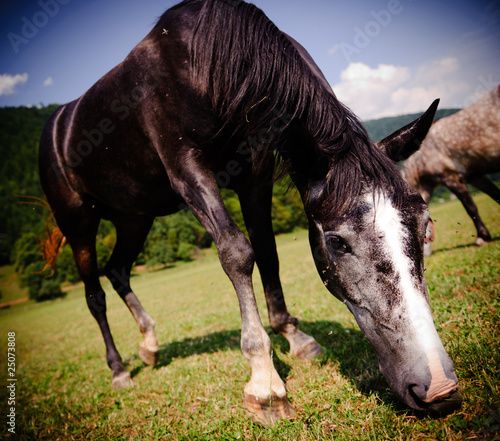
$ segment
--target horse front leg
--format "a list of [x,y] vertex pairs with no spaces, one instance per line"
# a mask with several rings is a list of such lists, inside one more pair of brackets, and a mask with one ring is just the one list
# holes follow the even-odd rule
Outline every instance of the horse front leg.
[[262,324],[255,299],[251,280],[254,262],[254,256],[250,245],[242,233],[229,234],[224,238],[218,238],[217,247],[221,263],[225,271],[233,283],[238,297],[242,321],[241,349],[251,368],[251,379],[246,385],[244,391],[244,402],[248,410],[248,414],[255,422],[267,425],[271,425],[278,420],[295,416],[295,412],[288,400],[285,385],[273,365],[271,350],[271,341]]
[[251,368],[251,377],[244,390],[244,402],[252,419],[259,423],[269,425],[280,419],[294,417],[294,411],[287,398],[285,385],[274,367],[271,354],[271,342],[261,322],[253,290],[252,276],[255,258],[252,246],[227,212],[212,172],[193,159],[184,161],[182,169],[177,172],[171,171],[170,176],[173,187],[184,199],[192,211],[214,240],[221,265],[231,281],[238,297],[242,322],[241,349]]
[[256,261],[260,272],[265,294],[270,324],[274,331],[285,337],[290,345],[290,354],[302,360],[312,361],[324,352],[314,338],[304,333],[298,329],[298,319],[292,316],[287,308],[279,275],[279,262],[272,225],[271,213],[272,195],[272,174],[268,177],[264,177],[255,181],[265,184],[257,185],[239,192],[240,201],[245,221],[256,257]]

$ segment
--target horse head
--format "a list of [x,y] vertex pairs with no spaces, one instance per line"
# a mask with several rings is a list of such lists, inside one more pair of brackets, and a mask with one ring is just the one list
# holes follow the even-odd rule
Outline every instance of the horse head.
[[[376,187],[368,182],[355,202],[340,216],[327,210],[313,209],[328,204],[323,182],[311,183],[305,203],[310,225],[310,242],[318,271],[325,285],[333,295],[345,303],[356,319],[359,326],[373,346],[378,357],[380,369],[394,392],[409,406],[414,409],[448,412],[460,406],[461,398],[457,388],[458,379],[453,370],[453,364],[446,352],[434,326],[424,271],[423,247],[427,224],[430,220],[427,206],[418,193],[405,184],[401,184],[401,194],[396,195],[391,187]],[[417,150],[431,124],[437,105],[436,101],[422,117],[375,145],[394,161],[402,160]]]

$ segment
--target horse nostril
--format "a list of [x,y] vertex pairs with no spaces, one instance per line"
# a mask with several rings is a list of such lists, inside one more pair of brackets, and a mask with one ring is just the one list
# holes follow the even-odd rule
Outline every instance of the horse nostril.
[[424,400],[426,396],[426,389],[428,389],[429,388],[425,386],[423,387],[416,384],[412,384],[408,386],[409,394],[411,396],[415,403],[417,408],[424,409],[425,409],[429,406],[428,404],[424,402]]

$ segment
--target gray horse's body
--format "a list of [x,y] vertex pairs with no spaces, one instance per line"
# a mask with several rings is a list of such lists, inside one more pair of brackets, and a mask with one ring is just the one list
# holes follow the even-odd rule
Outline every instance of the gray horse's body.
[[485,176],[500,171],[500,85],[474,104],[457,113],[437,121],[432,126],[419,151],[405,161],[403,172],[404,179],[421,194],[425,202],[429,201],[435,188],[440,185],[446,186],[459,198],[476,226],[477,232],[476,245],[481,245],[491,240],[491,236],[480,217],[476,206],[467,188],[467,184],[471,184],[500,203],[500,190]]

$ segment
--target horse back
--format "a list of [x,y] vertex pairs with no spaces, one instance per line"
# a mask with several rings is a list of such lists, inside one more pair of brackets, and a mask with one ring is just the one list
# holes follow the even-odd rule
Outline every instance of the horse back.
[[170,187],[169,171],[186,145],[203,147],[215,127],[211,117],[210,103],[202,101],[189,82],[189,40],[192,35],[198,4],[190,4],[191,14],[177,8],[167,11],[150,33],[132,50],[125,60],[105,75],[78,99],[59,108],[48,121],[40,143],[40,167],[42,184],[49,194],[57,192],[60,185],[69,187],[71,194],[90,199],[109,210],[139,213],[157,216],[177,211],[183,202]]

